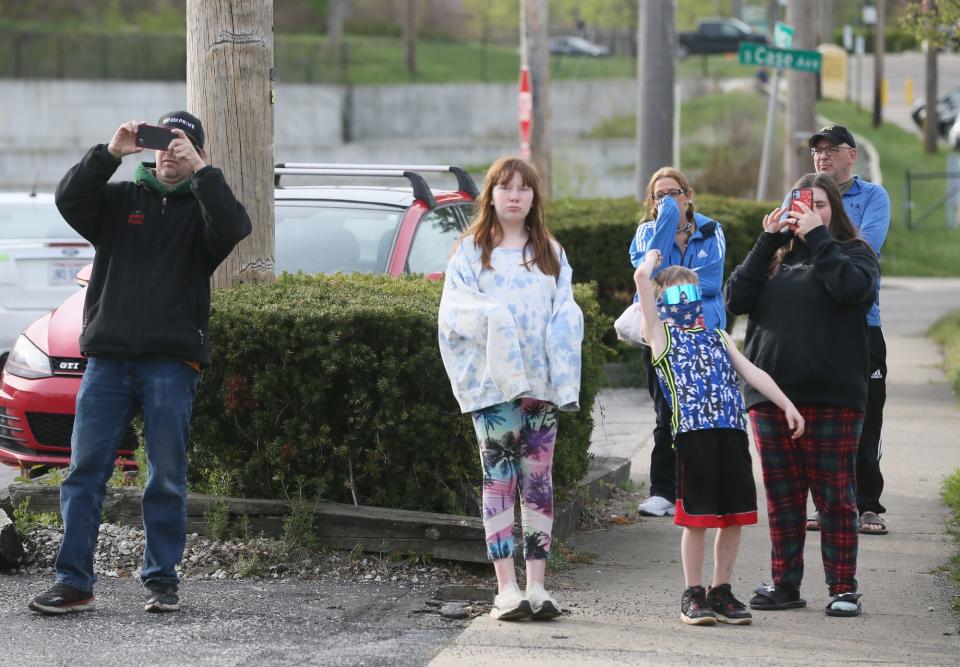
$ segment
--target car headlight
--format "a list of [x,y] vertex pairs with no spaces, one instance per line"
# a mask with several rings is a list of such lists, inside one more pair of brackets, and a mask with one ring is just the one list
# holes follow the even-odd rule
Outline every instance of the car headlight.
[[7,359],[4,370],[14,375],[30,379],[49,377],[53,376],[50,358],[24,335],[20,335]]

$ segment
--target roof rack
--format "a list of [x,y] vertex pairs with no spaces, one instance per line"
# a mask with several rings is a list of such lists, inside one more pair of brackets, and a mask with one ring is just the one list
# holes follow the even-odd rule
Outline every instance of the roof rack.
[[401,176],[407,178],[412,184],[415,196],[425,202],[432,208],[437,204],[428,184],[418,172],[439,173],[451,173],[456,176],[459,190],[464,192],[475,198],[479,196],[479,191],[470,175],[463,168],[448,165],[358,164],[324,163],[278,163],[275,167],[275,185],[279,187],[281,175],[331,175],[354,176]]

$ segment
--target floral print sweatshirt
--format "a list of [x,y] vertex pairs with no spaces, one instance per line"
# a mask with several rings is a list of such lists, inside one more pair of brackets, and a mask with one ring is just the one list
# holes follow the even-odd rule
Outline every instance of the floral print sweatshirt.
[[567,411],[579,411],[579,401],[583,315],[572,295],[572,270],[561,247],[554,244],[562,264],[559,278],[544,274],[536,266],[524,267],[524,250],[495,248],[491,256],[492,269],[482,269],[479,249],[469,236],[464,238],[448,263],[438,321],[440,351],[453,391],[462,411],[466,413],[520,398],[530,398],[548,401]]

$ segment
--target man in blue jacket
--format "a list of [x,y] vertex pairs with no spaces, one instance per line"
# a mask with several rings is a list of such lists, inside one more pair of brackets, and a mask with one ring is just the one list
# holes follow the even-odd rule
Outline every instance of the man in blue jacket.
[[[852,173],[857,157],[856,143],[853,136],[844,126],[828,125],[809,138],[808,142],[816,171],[830,177],[837,185],[842,195],[845,210],[854,225],[879,258],[890,224],[890,204],[888,195],[883,187],[863,180]],[[880,500],[884,484],[880,466],[882,451],[881,431],[886,393],[886,346],[881,327],[878,281],[877,298],[867,316],[870,360],[870,378],[868,390],[868,399],[857,457],[857,499],[860,516],[860,532],[866,534],[887,534],[886,520],[880,515],[886,511]],[[808,518],[808,529],[819,530],[819,515]]]
[[61,179],[55,199],[63,218],[97,249],[85,298],[80,350],[88,360],[78,393],[71,445],[71,464],[60,490],[64,535],[55,564],[56,585],[31,600],[28,608],[43,614],[62,614],[94,608],[94,559],[106,483],[111,475],[120,441],[136,411],[142,410],[149,472],[142,500],[145,543],[140,579],[148,590],[145,611],[166,612],[179,610],[177,565],[183,554],[186,529],[187,444],[191,414],[201,367],[210,363],[210,277],[240,240],[251,232],[251,220],[228,186],[221,171],[205,162],[203,127],[199,119],[184,110],[163,115],[158,123],[172,129],[174,137],[165,149],[155,151],[156,162],[139,164],[133,182],[108,182],[125,157],[145,150],[136,143],[141,122],[130,121],[119,126],[109,143],[96,145]]

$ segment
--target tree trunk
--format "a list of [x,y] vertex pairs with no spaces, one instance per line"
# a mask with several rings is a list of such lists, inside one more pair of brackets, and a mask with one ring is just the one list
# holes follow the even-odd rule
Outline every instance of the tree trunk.
[[874,61],[874,99],[872,123],[874,127],[879,127],[882,123],[882,89],[884,78],[885,32],[885,0],[876,0],[876,15]]
[[646,196],[647,182],[657,169],[673,164],[674,72],[675,42],[674,3],[657,0],[639,0],[637,82],[636,169],[635,173],[637,201],[643,201]]
[[403,37],[405,49],[405,64],[408,75],[411,80],[415,80],[417,72],[416,53],[417,31],[416,11],[417,0],[406,0],[405,5],[405,11],[403,27]]
[[548,0],[521,0],[521,53],[522,62],[527,64],[530,70],[533,109],[531,135],[531,151],[533,163],[539,172],[544,199],[548,200],[551,192],[552,166],[552,127],[550,93],[549,52],[549,39],[548,35],[549,17]]
[[272,282],[274,278],[274,214],[273,171],[274,157],[272,68],[273,64],[273,0],[186,0],[187,42],[187,109],[202,120],[206,136],[205,147],[207,161],[223,170],[227,182],[246,209],[253,224],[253,231],[221,264],[211,280],[214,287],[231,287],[243,282]]
[[[794,70],[787,70],[787,98],[789,102],[786,106],[787,117],[785,141],[784,182],[784,189],[790,188],[795,180],[804,174],[813,170],[807,140],[816,130],[816,74]],[[789,0],[787,6],[787,23],[795,28],[793,49],[809,50],[814,48],[814,19],[813,4],[805,0]]]

